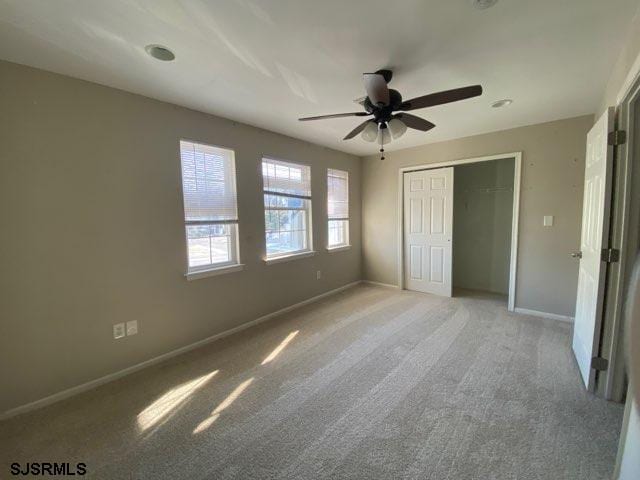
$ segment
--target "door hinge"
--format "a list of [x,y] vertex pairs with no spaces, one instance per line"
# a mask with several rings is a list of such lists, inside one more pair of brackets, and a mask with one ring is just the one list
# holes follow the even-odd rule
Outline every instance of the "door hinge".
[[622,130],[614,130],[608,134],[608,144],[614,146],[622,145],[626,143],[626,131]]
[[621,250],[617,249],[607,248],[609,249],[602,249],[601,254],[601,261],[603,261],[607,263],[610,263],[619,262],[620,255],[620,251]]
[[608,368],[608,360],[604,358],[600,357],[592,357],[591,362],[591,368],[592,368],[598,371],[606,371]]

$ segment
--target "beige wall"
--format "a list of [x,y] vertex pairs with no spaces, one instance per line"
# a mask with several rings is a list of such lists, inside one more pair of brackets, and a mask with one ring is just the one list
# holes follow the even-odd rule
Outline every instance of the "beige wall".
[[[241,124],[117,90],[0,61],[0,217],[3,223],[0,244],[0,412],[116,371],[231,328],[281,308],[361,278],[360,202],[361,160],[356,157]],[[240,255],[247,270],[189,282],[183,277],[186,261],[178,141],[182,137],[233,148],[236,153],[239,206]],[[312,165],[314,247],[319,251],[315,257],[267,266],[263,262],[264,224],[259,163],[263,154]],[[328,254],[324,249],[326,233],[326,167],[349,170],[351,182],[351,251]],[[139,335],[116,341],[112,339],[112,324],[138,319]],[[316,280],[316,270],[322,270],[322,280]]]
[[[561,315],[574,316],[578,263],[568,255],[579,248],[586,134],[593,122],[593,117],[589,115],[427,145],[388,153],[384,162],[377,155],[364,158],[363,167],[363,272],[365,279],[390,284],[397,284],[397,247],[398,169],[401,167],[519,151],[523,151],[516,306]],[[543,215],[555,215],[555,225],[550,228],[542,227]]]
[[514,158],[454,166],[453,257],[453,286],[462,288],[508,294],[513,202]]

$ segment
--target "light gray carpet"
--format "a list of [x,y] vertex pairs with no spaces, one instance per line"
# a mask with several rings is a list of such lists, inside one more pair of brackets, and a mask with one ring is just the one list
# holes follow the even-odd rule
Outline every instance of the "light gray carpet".
[[283,478],[418,479],[607,479],[612,472],[623,408],[585,393],[570,351],[570,324],[507,313],[503,299],[480,295],[449,299],[371,286],[358,286],[203,348],[47,408],[0,423],[0,477],[6,478],[11,461],[86,462],[89,475],[95,478],[197,479],[201,478],[276,479]]

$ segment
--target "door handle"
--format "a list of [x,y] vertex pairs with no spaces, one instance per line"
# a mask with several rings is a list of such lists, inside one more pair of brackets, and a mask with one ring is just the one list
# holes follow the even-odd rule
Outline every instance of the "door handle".
[[582,252],[580,251],[576,251],[578,252],[573,252],[569,255],[574,258],[578,258],[581,259],[582,257]]

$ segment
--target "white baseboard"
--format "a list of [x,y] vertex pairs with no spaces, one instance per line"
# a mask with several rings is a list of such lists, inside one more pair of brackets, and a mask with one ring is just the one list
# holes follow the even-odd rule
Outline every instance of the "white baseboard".
[[356,281],[326,292],[260,317],[233,328],[179,348],[118,371],[34,401],[8,410],[0,414],[0,421],[5,419],[24,413],[46,406],[105,384],[176,356],[198,348],[207,344],[241,331],[277,316],[291,311],[354,286],[362,282]]
[[389,288],[399,289],[399,286],[395,285],[378,282],[369,280],[363,280],[360,282],[364,283]]
[[516,313],[533,316],[561,321],[570,323],[574,323],[574,318],[569,316],[562,315],[545,312],[534,310],[517,307],[513,310]]

